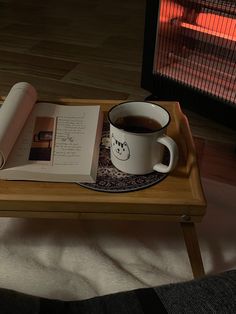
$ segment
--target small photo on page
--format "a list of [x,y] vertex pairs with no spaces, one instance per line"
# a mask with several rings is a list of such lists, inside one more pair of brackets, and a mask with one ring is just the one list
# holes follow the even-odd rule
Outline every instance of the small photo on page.
[[31,145],[29,157],[29,160],[34,162],[45,163],[45,162],[50,164],[52,163],[53,149],[54,145],[55,123],[55,118],[51,117],[36,117],[35,122],[33,133],[33,136]]

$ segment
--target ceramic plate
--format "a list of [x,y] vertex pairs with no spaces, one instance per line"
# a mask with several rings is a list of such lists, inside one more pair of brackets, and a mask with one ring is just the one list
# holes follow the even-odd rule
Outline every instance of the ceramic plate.
[[[168,174],[159,173],[155,171],[149,174],[145,175],[132,175],[124,173],[114,167],[110,160],[110,150],[109,129],[109,125],[107,121],[104,124],[100,149],[99,162],[98,167],[97,178],[96,183],[77,183],[80,185],[87,188],[98,191],[105,192],[119,193],[122,192],[129,192],[138,190],[146,188],[158,183],[165,178]],[[168,157],[168,153],[165,153],[165,158],[167,162]]]

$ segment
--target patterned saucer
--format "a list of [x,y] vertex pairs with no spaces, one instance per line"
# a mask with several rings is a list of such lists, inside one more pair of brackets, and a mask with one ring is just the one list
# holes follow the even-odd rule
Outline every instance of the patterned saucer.
[[[104,192],[120,193],[121,192],[129,192],[138,190],[146,188],[158,183],[165,178],[168,174],[159,173],[155,171],[149,174],[143,175],[135,175],[127,174],[115,168],[111,162],[110,157],[110,150],[109,129],[109,125],[106,121],[104,124],[100,149],[99,161],[98,165],[97,178],[95,183],[77,183],[81,186],[94,190]],[[168,161],[169,156],[165,152],[165,160]]]

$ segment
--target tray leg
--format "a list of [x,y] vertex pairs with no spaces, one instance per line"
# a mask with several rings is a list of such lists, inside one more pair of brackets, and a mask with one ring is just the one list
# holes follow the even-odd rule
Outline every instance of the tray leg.
[[190,262],[194,278],[199,278],[205,275],[204,268],[201,256],[200,249],[198,241],[197,233],[196,232],[194,223],[180,223],[182,228],[185,242]]

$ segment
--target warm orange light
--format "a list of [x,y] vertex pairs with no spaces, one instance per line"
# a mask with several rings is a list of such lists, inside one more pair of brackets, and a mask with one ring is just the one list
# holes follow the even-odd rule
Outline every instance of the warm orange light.
[[[234,41],[236,41],[236,20],[231,18],[226,17],[211,13],[199,13],[194,24],[191,24],[186,22],[182,22],[180,26],[190,29],[222,38]],[[160,12],[160,16],[159,21],[162,23],[169,23],[173,18],[181,21],[184,14],[184,10],[183,6],[177,4],[169,0],[162,0],[161,3]]]
[[233,41],[236,41],[236,37],[235,33],[234,36],[225,34],[223,33],[208,29],[207,29],[203,27],[187,23],[181,23],[181,26],[185,28],[190,29],[203,33],[219,37],[220,38],[222,38]]
[[169,21],[173,18],[178,18],[182,17],[184,10],[185,9],[181,6],[177,4],[170,1],[171,0],[167,0],[165,1],[161,1],[160,14],[160,16],[159,21],[162,23],[169,23]]
[[225,34],[226,36],[230,36],[234,38],[236,37],[236,20],[231,18],[226,17],[210,13],[200,13],[196,19],[196,23],[197,25],[215,32],[218,33]]

